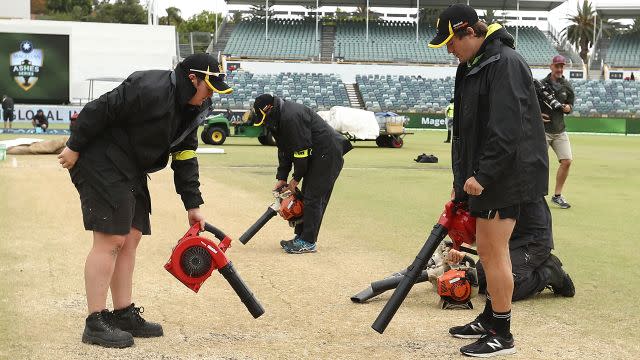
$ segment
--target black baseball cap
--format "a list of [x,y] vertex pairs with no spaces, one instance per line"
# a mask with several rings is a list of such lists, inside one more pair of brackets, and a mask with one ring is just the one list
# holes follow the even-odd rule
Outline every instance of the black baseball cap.
[[470,6],[462,4],[452,4],[440,14],[436,24],[437,32],[436,36],[432,39],[428,45],[431,48],[439,48],[447,44],[453,36],[456,31],[475,25],[479,21],[476,11]]
[[266,119],[267,113],[270,108],[274,103],[274,97],[270,94],[262,94],[255,98],[253,106],[253,120],[254,126],[258,126],[262,125],[265,119]]
[[226,71],[223,57],[219,55],[217,59],[213,55],[202,53],[194,54],[187,57],[181,62],[180,67],[187,73],[205,74],[202,77],[209,88],[215,92],[221,94],[229,94],[233,92],[232,88],[224,82],[226,75]]

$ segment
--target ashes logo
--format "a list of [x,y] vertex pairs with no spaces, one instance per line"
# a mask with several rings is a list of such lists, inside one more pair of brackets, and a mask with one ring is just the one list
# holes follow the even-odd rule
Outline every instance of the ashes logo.
[[31,89],[35,84],[38,81],[43,64],[43,51],[40,49],[34,49],[31,41],[25,40],[20,43],[20,51],[15,52],[10,54],[10,70],[13,77],[16,82],[23,90],[27,91]]

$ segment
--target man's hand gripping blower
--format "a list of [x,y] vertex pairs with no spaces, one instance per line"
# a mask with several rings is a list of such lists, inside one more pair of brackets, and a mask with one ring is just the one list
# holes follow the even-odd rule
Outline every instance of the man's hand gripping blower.
[[219,245],[207,238],[200,236],[200,224],[196,222],[178,242],[174,248],[170,258],[164,267],[170,273],[190,289],[197,293],[202,285],[216,269],[221,273],[234,290],[254,318],[258,318],[264,313],[264,309],[241,278],[232,263],[226,256],[225,252],[231,245],[231,239],[219,229],[205,222],[205,230],[211,233],[220,241]]
[[303,210],[304,206],[302,198],[302,193],[297,189],[293,193],[287,189],[286,185],[273,191],[273,195],[275,200],[267,209],[263,215],[240,236],[239,241],[244,244],[245,244],[270,220],[279,213],[283,219],[288,221],[291,227],[293,227],[297,224],[302,222]]

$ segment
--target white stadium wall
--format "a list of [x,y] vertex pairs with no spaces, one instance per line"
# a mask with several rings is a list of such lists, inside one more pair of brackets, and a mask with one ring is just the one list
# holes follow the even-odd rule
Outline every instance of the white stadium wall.
[[0,0],[0,19],[29,19],[31,11],[30,0]]
[[[89,92],[89,78],[111,77],[120,78],[125,78],[135,71],[153,69],[172,69],[176,56],[176,47],[175,28],[171,26],[159,26],[81,22],[23,20],[0,20],[0,33],[57,34],[65,34],[70,36],[69,57],[70,82],[69,91],[69,97],[72,102],[86,102]],[[108,82],[95,82],[93,96],[97,97],[115,87],[118,83]],[[2,4],[9,1],[1,0]]]

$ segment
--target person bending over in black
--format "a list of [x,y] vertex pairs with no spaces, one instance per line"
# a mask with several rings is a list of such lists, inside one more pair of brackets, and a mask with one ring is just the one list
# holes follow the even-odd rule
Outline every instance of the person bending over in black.
[[[287,185],[293,192],[301,181],[304,206],[303,222],[295,226],[294,239],[281,241],[282,248],[288,253],[294,254],[316,252],[316,244],[322,220],[335,183],[343,166],[343,156],[352,149],[351,143],[334,129],[311,109],[303,105],[287,101],[269,94],[263,94],[256,98],[253,107],[252,123],[256,126],[266,126],[273,135],[277,143],[279,164],[276,175],[277,182],[274,189]],[[292,167],[293,173],[288,182]]]

